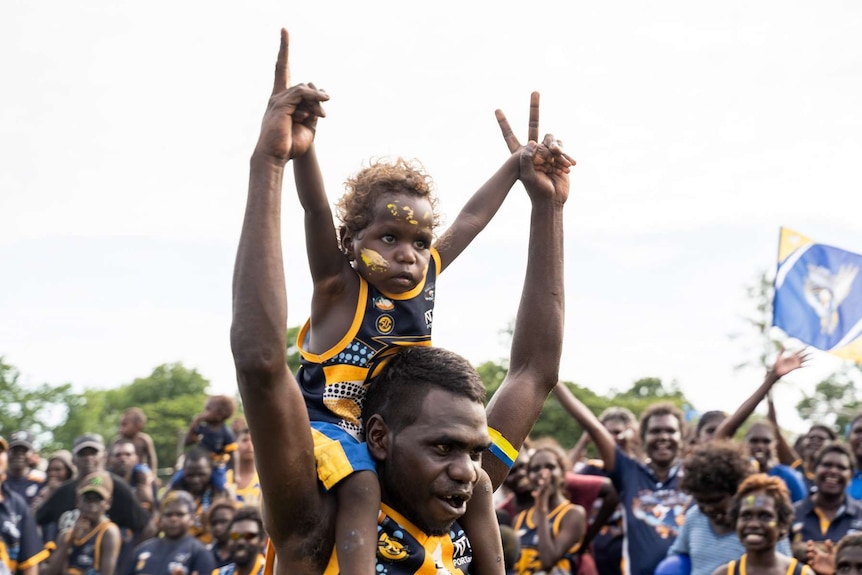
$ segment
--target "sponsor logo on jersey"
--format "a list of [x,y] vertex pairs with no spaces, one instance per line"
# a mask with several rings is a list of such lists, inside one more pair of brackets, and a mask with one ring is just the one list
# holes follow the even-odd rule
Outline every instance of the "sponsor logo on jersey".
[[382,334],[386,334],[391,333],[394,328],[394,319],[389,314],[385,314],[380,316],[377,320],[376,325],[378,332]]

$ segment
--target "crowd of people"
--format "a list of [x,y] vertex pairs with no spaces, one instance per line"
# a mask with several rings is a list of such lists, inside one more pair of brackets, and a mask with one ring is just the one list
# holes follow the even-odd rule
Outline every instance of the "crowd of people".
[[[248,197],[234,273],[231,339],[243,416],[229,396],[213,396],[190,422],[176,474],[160,483],[154,444],[145,431],[146,414],[133,406],[122,415],[117,436],[107,443],[91,432],[41,460],[26,429],[0,440],[1,575],[286,575],[290,574],[395,575],[654,575],[794,575],[862,572],[862,415],[853,420],[846,443],[829,426],[817,423],[792,446],[784,438],[771,402],[771,389],[784,375],[805,365],[806,353],[781,353],[759,387],[731,414],[707,411],[690,430],[681,411],[671,403],[652,404],[639,417],[618,406],[596,416],[559,379],[564,314],[563,219],[573,161],[553,134],[539,140],[539,94],[531,95],[527,143],[520,143],[502,111],[495,112],[510,156],[468,202],[449,229],[437,238],[438,216],[432,182],[420,164],[402,159],[376,161],[349,180],[337,207],[341,227],[335,227],[313,146],[327,93],[312,84],[290,84],[287,32],[283,30],[272,92],[251,161]],[[505,380],[487,405],[481,378],[462,356],[430,345],[436,280],[490,221],[517,180],[523,184],[531,203],[528,257]],[[281,234],[282,182],[289,162],[305,214],[308,260],[314,285],[311,316],[298,337],[302,366],[295,374],[287,366],[287,304]],[[570,446],[528,435],[551,393],[586,432]],[[767,419],[748,421],[763,400],[769,407]]]
[[189,429],[191,448],[178,459],[178,473],[162,481],[156,476],[157,462],[152,440],[144,431],[146,416],[139,408],[129,408],[121,417],[118,435],[107,443],[97,433],[86,433],[76,438],[70,450],[60,450],[44,456],[37,451],[32,434],[24,429],[0,439],[0,476],[2,480],[0,560],[0,573],[31,575],[130,575],[134,574],[207,575],[262,575],[266,537],[260,511],[260,487],[255,466],[253,447],[244,418],[237,416],[221,433],[230,438],[228,450],[236,452],[230,464],[223,458],[225,444],[216,450],[207,434],[197,433],[211,403],[234,402],[229,397],[211,397],[201,417],[195,418]]

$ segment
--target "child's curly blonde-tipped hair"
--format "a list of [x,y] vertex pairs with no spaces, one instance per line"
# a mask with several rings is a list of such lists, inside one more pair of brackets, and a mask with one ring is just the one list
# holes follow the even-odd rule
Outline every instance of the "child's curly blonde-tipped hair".
[[438,204],[433,181],[418,160],[409,160],[400,157],[393,159],[372,160],[369,166],[361,170],[345,182],[344,186],[346,191],[336,204],[336,214],[342,225],[338,234],[343,240],[344,232],[348,230],[354,233],[362,230],[371,223],[374,203],[380,196],[389,193],[400,193],[427,199],[431,203],[432,213],[431,229],[435,230],[440,223],[441,217],[437,209]]

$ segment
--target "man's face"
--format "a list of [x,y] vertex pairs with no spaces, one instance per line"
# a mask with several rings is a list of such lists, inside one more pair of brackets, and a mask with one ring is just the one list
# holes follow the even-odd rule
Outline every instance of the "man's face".
[[119,443],[112,449],[109,468],[115,473],[122,476],[126,476],[134,467],[138,462],[137,454],[133,445],[129,443]]
[[757,460],[763,473],[768,470],[768,464],[772,456],[772,446],[774,438],[771,430],[764,426],[758,425],[751,428],[746,436],[746,443],[750,456]]
[[670,414],[664,415],[652,415],[646,423],[645,441],[646,453],[653,463],[663,466],[669,466],[675,461],[678,455],[681,437],[679,423],[676,417]]
[[213,513],[210,519],[210,531],[215,539],[225,544],[228,540],[228,528],[235,512],[229,508],[223,507],[219,507]]
[[30,467],[29,462],[33,452],[33,450],[25,446],[17,445],[10,448],[8,455],[8,470],[12,475],[17,476],[26,472]]
[[204,459],[187,460],[184,466],[184,483],[188,491],[194,495],[199,495],[204,491],[212,476],[212,467],[208,460]]
[[85,447],[77,452],[74,456],[74,461],[77,468],[79,477],[83,477],[93,472],[102,470],[104,465],[104,452],[92,447]]
[[229,547],[232,561],[239,566],[246,566],[252,564],[257,556],[262,551],[262,538],[257,522],[250,520],[242,520],[235,523],[230,527],[229,536]]
[[441,535],[446,533],[454,521],[463,515],[481,470],[481,455],[490,445],[484,406],[459,395],[433,387],[425,398],[416,421],[390,436],[386,451],[386,460],[380,462],[382,500],[404,516],[429,535]]
[[242,460],[254,459],[254,448],[252,443],[250,434],[246,431],[237,435],[237,448],[238,458]]
[[194,517],[184,502],[173,502],[166,505],[163,512],[159,518],[160,527],[167,538],[173,539],[177,539],[185,535],[192,526],[194,522]]

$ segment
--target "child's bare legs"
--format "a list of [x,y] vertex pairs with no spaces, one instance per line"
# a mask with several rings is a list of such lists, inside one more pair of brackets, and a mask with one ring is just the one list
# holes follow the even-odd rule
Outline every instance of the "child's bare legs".
[[354,473],[342,480],[336,487],[337,506],[335,543],[340,575],[370,575],[375,574],[377,542],[377,526],[381,495],[377,476],[374,472],[365,470]]
[[464,516],[458,520],[467,535],[472,547],[473,557],[470,569],[470,574],[481,575],[505,575],[502,541],[493,501],[493,491],[490,479],[484,470],[480,470],[479,479],[475,486]]

